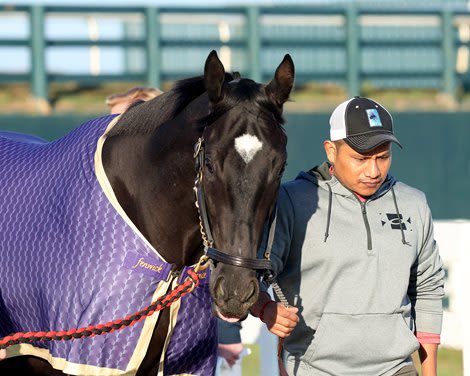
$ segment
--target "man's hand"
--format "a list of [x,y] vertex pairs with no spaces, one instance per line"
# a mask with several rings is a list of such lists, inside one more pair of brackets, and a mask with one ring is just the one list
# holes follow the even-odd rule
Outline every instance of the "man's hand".
[[297,313],[299,308],[295,307],[286,307],[280,303],[267,305],[264,311],[263,318],[270,332],[276,335],[281,338],[288,337],[297,324],[299,320]]
[[233,344],[219,344],[218,347],[218,355],[226,360],[231,369],[232,366],[233,368],[233,366],[240,357],[240,353],[242,352],[243,348],[243,344],[241,343],[235,343]]
[[270,303],[271,299],[270,295],[265,292],[260,293],[258,301],[254,304],[250,310],[253,316],[259,317],[264,306],[263,316],[263,320],[266,324],[269,331],[281,338],[285,338],[290,334],[297,324],[299,320],[298,315],[297,317],[298,308],[294,307],[290,307],[286,308],[283,304],[274,302]]
[[1,349],[0,352],[0,361],[6,358],[6,351],[5,349]]

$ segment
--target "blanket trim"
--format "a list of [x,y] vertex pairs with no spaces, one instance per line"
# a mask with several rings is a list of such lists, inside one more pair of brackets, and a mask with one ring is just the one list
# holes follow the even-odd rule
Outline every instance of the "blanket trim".
[[167,262],[150,243],[135,225],[119,203],[112,188],[112,187],[104,170],[102,158],[102,150],[108,134],[119,120],[121,116],[121,114],[111,121],[103,135],[98,140],[94,158],[95,175],[104,193],[113,207],[127,224],[146,245],[150,249],[162,260]]

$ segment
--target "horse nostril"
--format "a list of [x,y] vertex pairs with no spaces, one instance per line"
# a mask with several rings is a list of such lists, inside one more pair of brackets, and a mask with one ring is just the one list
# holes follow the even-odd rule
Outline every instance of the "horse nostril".
[[216,282],[215,295],[217,298],[223,300],[225,297],[225,290],[223,284],[224,286],[224,279],[221,275],[217,280]]
[[256,280],[251,280],[253,281],[250,281],[247,294],[245,295],[244,302],[249,302],[250,300],[254,300],[254,298],[258,293],[258,284]]

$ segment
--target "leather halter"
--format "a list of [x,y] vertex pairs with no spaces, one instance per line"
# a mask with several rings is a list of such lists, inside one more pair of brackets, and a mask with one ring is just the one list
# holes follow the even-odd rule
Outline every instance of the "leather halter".
[[[238,256],[234,256],[220,251],[212,246],[213,240],[206,205],[204,191],[202,184],[203,170],[205,159],[204,139],[201,136],[196,143],[194,149],[194,154],[197,176],[195,183],[194,190],[196,197],[196,206],[198,210],[200,223],[199,224],[205,252],[205,256],[214,261],[254,270],[259,271],[260,280],[272,285],[275,292],[282,304],[288,308],[289,304],[286,298],[277,282],[271,266],[270,256],[272,248],[277,218],[276,204],[271,216],[266,248],[264,254],[264,259],[255,259]],[[287,375],[282,359],[283,339],[280,339],[278,346],[278,364],[282,376]]]
[[203,170],[205,159],[204,139],[201,136],[196,143],[194,149],[195,167],[196,165],[197,176],[194,187],[194,191],[196,196],[196,206],[198,210],[200,222],[200,230],[204,246],[205,255],[212,260],[218,262],[244,268],[263,271],[271,270],[271,262],[269,257],[262,259],[252,258],[248,258],[240,256],[235,256],[221,251],[213,247],[214,240],[212,235],[210,223],[208,215],[204,191],[202,184],[203,174]]

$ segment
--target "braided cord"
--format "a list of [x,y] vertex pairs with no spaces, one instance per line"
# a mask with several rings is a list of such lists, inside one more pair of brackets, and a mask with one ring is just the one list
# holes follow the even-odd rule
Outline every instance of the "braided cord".
[[137,312],[122,319],[118,319],[105,324],[101,324],[64,331],[34,332],[18,332],[2,338],[0,338],[0,350],[16,344],[38,342],[38,341],[67,340],[91,337],[108,333],[131,326],[158,311],[168,307],[173,303],[192,291],[199,283],[199,277],[192,269],[187,270],[188,276],[184,283],[179,285],[174,289],[161,297],[142,310]]

